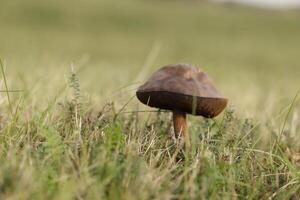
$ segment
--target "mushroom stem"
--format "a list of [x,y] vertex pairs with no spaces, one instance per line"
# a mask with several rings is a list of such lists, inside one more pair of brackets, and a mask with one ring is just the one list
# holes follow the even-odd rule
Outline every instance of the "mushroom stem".
[[177,138],[184,138],[184,140],[187,148],[188,147],[190,146],[190,138],[188,133],[187,126],[186,113],[174,110],[173,113],[173,120],[175,136]]

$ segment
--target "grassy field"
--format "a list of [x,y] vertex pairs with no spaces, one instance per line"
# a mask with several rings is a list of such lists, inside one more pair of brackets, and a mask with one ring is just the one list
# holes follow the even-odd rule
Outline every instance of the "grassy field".
[[[6,73],[1,73],[0,116],[0,199],[164,199],[300,199],[300,134],[299,102],[296,96],[299,88],[300,66],[299,58],[300,46],[300,15],[298,11],[271,11],[228,5],[221,5],[198,1],[150,1],[140,0],[106,1],[102,0],[74,1],[3,0],[0,4],[0,57],[4,60],[3,65]],[[229,98],[230,104],[225,112],[214,120],[189,116],[189,129],[192,139],[192,150],[187,152],[181,149],[174,140],[170,113],[144,107],[134,96],[137,88],[158,68],[169,63],[189,63],[197,65],[208,73],[225,96]],[[21,91],[6,93],[6,86],[11,90]]]

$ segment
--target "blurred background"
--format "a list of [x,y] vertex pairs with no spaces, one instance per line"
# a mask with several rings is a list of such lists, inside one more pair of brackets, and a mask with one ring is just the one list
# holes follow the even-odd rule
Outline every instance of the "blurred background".
[[215,0],[215,2],[230,3],[242,4],[247,5],[258,7],[263,7],[269,9],[275,9],[273,8],[280,9],[296,9],[300,7],[300,1],[298,0]]
[[[2,0],[0,4],[0,56],[5,60],[6,72],[10,87],[14,89],[25,89],[30,92],[30,104],[35,105],[42,105],[58,94],[61,88],[65,87],[72,63],[79,72],[82,91],[86,100],[92,105],[101,107],[105,102],[113,101],[122,106],[134,93],[136,88],[159,67],[172,63],[190,63],[200,67],[209,74],[223,94],[230,99],[230,104],[242,115],[253,117],[265,117],[279,111],[289,105],[299,88],[300,66],[300,21],[299,0],[222,0],[208,1],[186,0],[88,0],[66,1],[54,0],[49,1],[31,0]],[[131,103],[134,108],[139,104],[135,98]]]

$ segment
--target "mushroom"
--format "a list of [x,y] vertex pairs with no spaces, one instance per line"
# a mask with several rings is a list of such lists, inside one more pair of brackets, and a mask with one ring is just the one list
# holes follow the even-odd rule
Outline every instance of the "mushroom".
[[199,115],[207,118],[211,118],[215,117],[223,111],[227,104],[228,100],[221,95],[208,77],[206,73],[195,67],[189,64],[172,64],[161,68],[152,75],[146,83],[139,87],[136,93],[137,97],[143,104],[161,109],[171,110],[173,113],[173,120],[175,136],[179,139],[182,134],[186,141],[186,145],[190,145],[190,141],[187,129],[187,125],[186,114]]

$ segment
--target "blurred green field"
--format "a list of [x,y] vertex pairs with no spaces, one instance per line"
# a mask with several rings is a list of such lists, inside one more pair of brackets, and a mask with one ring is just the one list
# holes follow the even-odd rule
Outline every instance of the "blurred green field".
[[[251,199],[275,197],[285,200],[284,191],[291,198],[298,198],[299,186],[298,160],[299,103],[293,100],[300,87],[300,13],[296,11],[275,11],[197,1],[96,0],[80,1],[2,0],[0,4],[0,57],[5,60],[5,72],[9,88],[24,90],[18,93],[11,93],[11,103],[16,113],[10,116],[6,93],[0,92],[0,145],[0,158],[5,165],[0,169],[0,183],[0,199],[40,199],[44,196],[49,199],[153,199],[197,199],[201,198],[222,199]],[[142,83],[158,68],[171,63],[190,63],[200,67],[207,72],[230,103],[229,109],[215,121],[191,116],[190,130],[194,138],[201,131],[201,139],[195,139],[193,159],[174,164],[169,153],[173,148],[167,135],[169,114],[146,113],[123,115],[117,121],[118,111],[125,105],[123,111],[150,110],[133,98],[136,88]],[[81,98],[84,109],[82,118],[72,115],[72,104],[68,113],[68,101],[72,101],[72,88],[68,85],[72,66],[76,69],[80,84]],[[103,122],[87,111],[100,112],[106,104],[113,102],[113,106],[109,108]],[[227,161],[237,154],[242,162],[235,164]],[[63,111],[57,109],[57,105],[63,105]],[[18,195],[27,190],[27,195]],[[4,90],[3,80],[0,88]],[[96,153],[90,157],[90,151]],[[82,130],[83,139],[79,137]]]
[[[7,72],[11,87],[22,89],[33,90],[36,97],[51,97],[64,82],[64,77],[70,69],[69,65],[72,61],[78,69],[82,64],[85,69],[79,74],[84,91],[88,93],[96,104],[100,104],[107,99],[114,100],[119,97],[111,95],[111,91],[118,91],[122,87],[143,82],[156,68],[170,63],[187,62],[199,66],[209,73],[226,96],[228,96],[232,105],[236,106],[241,113],[252,116],[263,115],[262,111],[276,109],[294,96],[299,86],[298,78],[300,74],[299,58],[300,44],[300,28],[299,21],[300,15],[295,11],[270,11],[232,6],[215,5],[207,3],[194,1],[181,2],[159,1],[80,1],[76,2],[68,1],[51,1],[43,2],[31,0],[26,2],[20,1],[2,1],[0,9],[0,55],[7,60]],[[47,90],[47,95],[42,93]]]

